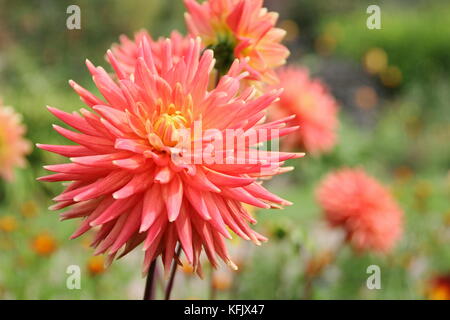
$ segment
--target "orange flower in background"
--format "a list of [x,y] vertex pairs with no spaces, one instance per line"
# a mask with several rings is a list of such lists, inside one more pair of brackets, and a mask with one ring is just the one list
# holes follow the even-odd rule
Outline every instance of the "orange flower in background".
[[194,274],[195,271],[192,265],[187,262],[188,261],[182,260],[182,265],[178,267],[184,272],[182,273],[184,273],[188,275]]
[[[124,35],[119,37],[120,44],[114,44],[111,48],[111,53],[108,52],[106,58],[109,63],[116,61],[122,71],[129,75],[133,73],[139,56],[139,47],[144,37],[150,45],[157,69],[161,71],[162,61],[165,57],[163,55],[164,42],[166,42],[166,38],[160,38],[156,41],[152,39],[151,35],[145,30],[141,30],[135,34],[134,39],[130,39]],[[170,44],[172,47],[173,58],[175,62],[188,53],[187,50],[188,50],[191,37],[186,37],[182,35],[177,31],[173,31],[170,36]],[[110,60],[109,55],[113,54],[115,59]]]
[[450,275],[440,275],[442,276],[437,276],[432,279],[431,280],[427,289],[427,299],[432,300],[450,300]]
[[402,232],[402,213],[389,191],[373,178],[369,176],[361,169],[341,169],[328,175],[319,186],[316,193],[318,202],[322,209],[328,222],[333,226],[341,226],[346,232],[348,241],[358,251],[372,250],[382,252],[387,252],[391,250],[399,239]]
[[104,256],[94,256],[90,257],[87,263],[87,269],[90,275],[95,276],[104,273],[105,269],[105,260]]
[[24,137],[26,130],[25,126],[21,122],[21,116],[15,112],[11,107],[2,106],[1,100],[0,103],[0,177],[8,181],[12,181],[14,177],[14,167],[25,167],[25,157],[31,150],[31,145]]
[[296,133],[289,136],[283,142],[286,148],[291,149],[297,146],[314,155],[324,153],[329,151],[335,146],[337,138],[338,120],[338,109],[337,104],[334,98],[320,81],[311,79],[306,69],[298,67],[287,67],[279,70],[278,75],[280,80],[279,87],[284,89],[279,101],[273,105],[272,114],[272,118],[278,118],[293,114],[297,116],[289,123],[292,125],[297,125],[301,127]]
[[[73,88],[93,111],[81,109],[81,114],[69,113],[49,107],[51,113],[80,132],[75,132],[56,125],[54,130],[78,145],[37,145],[42,149],[71,158],[69,163],[45,166],[46,169],[57,173],[39,179],[47,182],[70,181],[65,190],[54,199],[57,203],[51,209],[58,210],[71,206],[70,210],[62,214],[62,219],[85,218],[72,238],[80,236],[96,226],[97,232],[92,245],[98,254],[107,253],[111,260],[126,254],[142,243],[145,252],[144,271],[161,255],[166,271],[177,258],[178,248],[182,248],[188,262],[198,271],[200,255],[204,250],[212,266],[217,267],[219,257],[232,268],[236,268],[227,250],[225,239],[232,239],[229,229],[237,235],[258,245],[267,239],[248,226],[256,222],[243,207],[242,203],[264,208],[278,208],[291,203],[269,192],[259,183],[260,179],[273,176],[290,170],[281,167],[286,160],[304,155],[272,151],[252,152],[254,145],[291,133],[296,127],[287,127],[284,119],[262,124],[266,110],[279,96],[281,90],[273,90],[255,99],[255,88],[240,90],[242,79],[247,77],[237,59],[228,74],[221,78],[216,88],[208,90],[210,74],[214,68],[213,51],[201,48],[200,39],[190,41],[187,56],[175,57],[170,39],[164,41],[161,69],[157,67],[148,42],[144,37],[133,77],[127,77],[113,55],[108,56],[115,69],[118,81],[113,80],[103,68],[94,66],[87,60],[87,65],[97,86],[105,100],[100,99],[72,81]],[[226,129],[240,129],[249,137],[242,143],[227,145],[226,163],[198,161],[197,157],[203,157],[214,145],[210,134],[211,130],[224,136]],[[179,161],[183,149],[179,147],[182,129],[193,129],[186,138],[189,146],[194,145],[194,162]],[[250,163],[239,163],[246,155]],[[214,150],[220,155],[224,152],[223,147]],[[260,129],[271,135],[258,135]]]
[[16,230],[18,225],[17,221],[15,217],[10,215],[5,216],[1,217],[0,218],[0,230],[7,233],[12,232]]
[[232,285],[233,281],[233,274],[227,271],[213,271],[212,279],[212,283],[211,284],[215,290],[222,291],[224,291],[230,289]]
[[39,255],[44,256],[49,256],[56,250],[57,246],[55,238],[50,234],[45,232],[38,235],[33,239],[32,243],[32,247],[33,251]]
[[262,81],[273,84],[277,82],[276,74],[273,69],[285,64],[290,51],[280,43],[286,32],[281,29],[275,27],[278,18],[278,14],[274,12],[269,12],[263,7],[263,0],[209,0],[200,4],[195,0],[184,0],[188,12],[185,15],[186,21],[189,31],[192,35],[201,37],[205,46],[214,50],[217,62],[216,67],[221,74],[225,74],[235,58],[241,59],[242,63],[246,63],[246,69],[250,74],[248,79]]
[[363,62],[364,66],[367,71],[368,72],[372,74],[379,74],[385,71],[388,66],[388,56],[385,50],[384,49],[375,47],[376,48],[372,48],[366,52],[363,58]]

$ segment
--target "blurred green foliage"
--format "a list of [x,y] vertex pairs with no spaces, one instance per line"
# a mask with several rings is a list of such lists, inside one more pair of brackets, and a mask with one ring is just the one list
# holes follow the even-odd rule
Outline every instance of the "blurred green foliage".
[[424,1],[414,4],[407,5],[398,1],[380,3],[382,24],[380,30],[369,30],[359,26],[364,26],[369,15],[365,12],[365,8],[361,3],[357,9],[341,15],[328,17],[322,20],[319,25],[319,32],[326,32],[330,26],[334,26],[336,30],[335,35],[337,43],[336,48],[336,54],[352,58],[357,61],[361,61],[365,53],[372,48],[382,48],[387,52],[389,64],[397,66],[402,70],[405,85],[413,85],[418,82],[428,88],[435,85],[440,78],[448,78],[450,74],[450,61],[449,57],[450,47],[449,35],[450,5],[446,2],[438,1],[434,2]]

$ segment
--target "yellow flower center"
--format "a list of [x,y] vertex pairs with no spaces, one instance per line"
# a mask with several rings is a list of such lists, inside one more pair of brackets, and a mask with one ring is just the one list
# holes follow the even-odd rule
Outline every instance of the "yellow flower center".
[[179,110],[170,112],[164,113],[159,116],[155,122],[153,127],[155,132],[160,138],[164,144],[164,145],[172,147],[176,145],[178,141],[179,137],[178,129],[186,128],[188,123],[186,119]]

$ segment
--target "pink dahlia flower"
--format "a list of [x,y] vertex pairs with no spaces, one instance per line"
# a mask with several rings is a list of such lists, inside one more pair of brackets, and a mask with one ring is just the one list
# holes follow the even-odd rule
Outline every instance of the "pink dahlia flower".
[[295,114],[296,116],[291,123],[300,126],[300,128],[297,133],[286,138],[285,143],[286,148],[290,149],[296,146],[314,155],[320,154],[330,151],[336,143],[336,132],[339,124],[337,115],[338,111],[337,103],[333,97],[319,80],[313,80],[310,78],[307,70],[299,67],[287,67],[279,70],[278,74],[280,81],[279,87],[284,89],[279,101],[273,105],[273,117]]
[[21,122],[21,116],[15,112],[11,107],[2,106],[0,102],[0,177],[8,181],[12,181],[14,177],[14,167],[21,167],[25,166],[25,157],[31,150],[31,145],[24,137],[26,130],[25,126]]
[[361,169],[342,169],[328,175],[317,189],[317,199],[329,223],[333,226],[342,226],[346,232],[348,241],[358,251],[372,250],[382,252],[388,252],[394,247],[402,232],[402,212],[387,189],[373,178],[369,176]]
[[[108,56],[119,80],[115,82],[103,68],[87,64],[96,85],[104,99],[100,99],[71,80],[71,85],[90,109],[81,109],[79,114],[71,114],[49,107],[53,114],[78,132],[54,125],[56,131],[78,145],[37,145],[42,149],[71,158],[71,163],[50,165],[44,168],[57,173],[39,179],[43,181],[71,181],[63,193],[53,199],[58,202],[52,209],[72,208],[61,215],[62,219],[85,218],[71,238],[75,238],[95,227],[98,231],[92,244],[96,249],[96,254],[109,253],[109,262],[115,257],[123,256],[141,243],[145,252],[144,273],[157,257],[161,255],[166,271],[174,259],[178,261],[175,248],[180,245],[189,263],[200,273],[199,255],[204,250],[213,267],[217,265],[219,257],[231,267],[235,267],[229,256],[224,239],[232,237],[230,231],[257,244],[267,239],[248,226],[256,222],[244,208],[242,202],[261,208],[277,208],[290,203],[269,192],[258,182],[259,178],[280,174],[288,169],[280,167],[284,160],[302,155],[264,151],[255,154],[250,147],[288,133],[297,128],[285,128],[285,120],[263,124],[264,110],[279,97],[277,89],[254,99],[254,89],[241,90],[240,82],[247,74],[241,72],[238,60],[234,63],[228,75],[223,76],[216,87],[209,91],[207,87],[214,64],[213,51],[202,50],[200,42],[192,40],[185,56],[175,58],[171,39],[164,40],[160,69],[156,64],[149,42],[144,38],[139,48],[135,71],[132,77],[128,77],[113,55]],[[208,132],[223,133],[228,129],[240,129],[245,143],[214,147],[215,141]],[[184,131],[195,127],[182,146],[194,145],[194,152],[189,153],[195,161],[180,161],[186,148],[180,146]],[[226,153],[226,162],[202,160],[202,156],[212,152],[218,155]],[[268,130],[268,135],[257,135],[258,130]],[[202,121],[201,132],[196,125],[197,121]]]
[[269,12],[263,6],[263,0],[207,0],[201,4],[194,0],[184,0],[188,11],[185,15],[186,21],[189,31],[192,35],[201,37],[205,46],[213,49],[218,62],[216,66],[222,73],[227,70],[235,58],[241,59],[246,64],[246,69],[250,74],[248,79],[262,81],[269,83],[277,83],[277,78],[273,69],[286,63],[286,59],[290,51],[280,43],[286,32],[281,29],[275,27],[279,15],[274,12]]
[[[139,53],[138,50],[140,44],[144,38],[147,40],[151,48],[156,67],[160,70],[162,64],[162,60],[166,57],[162,57],[165,38],[160,38],[156,41],[152,39],[151,35],[145,30],[141,30],[135,34],[134,39],[130,39],[124,35],[120,36],[118,44],[114,44],[111,49],[113,55],[123,71],[127,74],[133,74]],[[170,36],[172,44],[173,61],[179,60],[183,56],[187,54],[187,49],[188,49],[191,37],[186,37],[182,35],[177,31],[173,31]],[[108,57],[110,54],[109,52],[107,56],[107,61],[110,62]]]

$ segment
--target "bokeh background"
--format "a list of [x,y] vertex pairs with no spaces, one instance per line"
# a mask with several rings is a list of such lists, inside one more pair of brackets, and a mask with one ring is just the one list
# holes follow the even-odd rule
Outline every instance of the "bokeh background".
[[[450,280],[444,281],[450,272],[450,111],[450,3],[446,1],[377,1],[382,11],[382,30],[366,29],[366,8],[372,2],[340,0],[327,1],[285,0],[265,0],[266,6],[280,13],[279,25],[288,31],[285,43],[291,50],[290,62],[306,66],[330,88],[340,105],[339,143],[330,154],[317,157],[308,156],[292,163],[297,170],[270,181],[269,189],[294,202],[293,206],[281,211],[258,211],[256,228],[271,240],[260,248],[241,241],[230,243],[230,250],[241,269],[237,274],[224,267],[214,274],[207,269],[204,280],[200,280],[189,268],[181,268],[176,280],[173,299],[233,298],[238,299],[419,299],[450,296]],[[6,105],[10,105],[23,115],[23,121],[28,126],[27,139],[56,145],[65,141],[50,128],[56,121],[44,107],[49,105],[68,111],[79,109],[82,103],[66,82],[71,78],[90,90],[95,90],[83,62],[87,57],[96,64],[105,66],[104,53],[121,34],[130,35],[144,27],[155,36],[168,35],[173,28],[185,32],[182,0],[85,1],[41,0],[26,1],[0,0],[0,95]],[[28,168],[16,171],[16,182],[10,183],[0,182],[0,299],[141,299],[145,282],[140,273],[142,254],[140,250],[104,269],[102,257],[91,258],[90,235],[72,241],[68,240],[76,225],[76,221],[59,222],[58,214],[47,211],[52,199],[62,187],[36,182],[35,178],[46,173],[41,165],[60,162],[57,156],[35,149],[28,158]],[[314,188],[327,172],[343,166],[361,166],[388,186],[404,211],[405,232],[395,250],[388,255],[356,254],[347,246],[339,245],[341,234],[327,226],[314,199]],[[75,3],[81,7],[81,30],[66,30],[66,7]],[[366,268],[373,264],[381,266],[382,290],[368,290]],[[79,265],[82,271],[81,290],[68,290],[66,268],[70,265]]]

